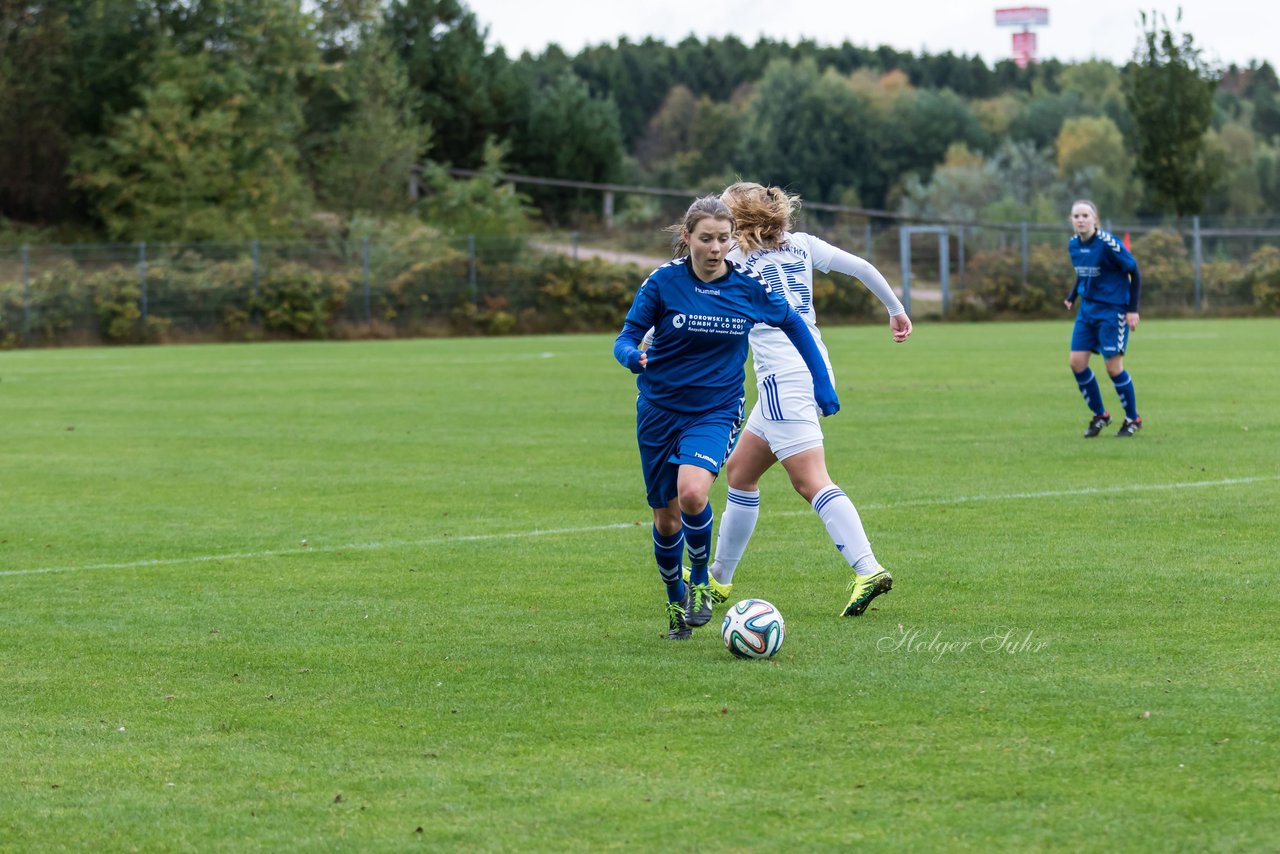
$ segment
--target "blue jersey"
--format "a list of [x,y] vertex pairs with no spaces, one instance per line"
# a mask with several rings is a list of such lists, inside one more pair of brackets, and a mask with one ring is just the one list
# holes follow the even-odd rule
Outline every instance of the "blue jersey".
[[1069,241],[1069,252],[1076,274],[1076,282],[1067,300],[1072,302],[1077,294],[1085,301],[1099,303],[1129,312],[1137,312],[1140,293],[1140,276],[1136,259],[1111,233],[1098,229],[1089,240],[1082,240],[1078,234]]
[[739,406],[744,396],[745,366],[748,350],[748,332],[759,322],[799,331],[804,323],[781,294],[729,261],[727,273],[709,283],[699,280],[685,257],[666,264],[652,272],[637,292],[614,348],[615,357],[626,367],[636,348],[650,326],[655,330],[646,368],[638,373],[637,384],[641,396],[654,405],[673,412],[694,413]]

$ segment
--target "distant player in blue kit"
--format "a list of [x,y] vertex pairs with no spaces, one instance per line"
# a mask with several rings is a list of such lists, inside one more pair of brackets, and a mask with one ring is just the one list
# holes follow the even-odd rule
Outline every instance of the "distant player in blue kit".
[[1063,304],[1070,309],[1078,295],[1081,300],[1072,335],[1069,363],[1081,393],[1093,415],[1083,435],[1087,438],[1096,437],[1112,420],[1103,404],[1099,385],[1089,365],[1090,353],[1101,353],[1126,416],[1116,436],[1121,438],[1132,437],[1142,426],[1132,380],[1122,365],[1130,334],[1139,324],[1140,275],[1137,261],[1127,248],[1111,234],[1100,229],[1097,208],[1091,201],[1079,200],[1071,208],[1071,222],[1075,232],[1069,243],[1069,251],[1077,279]]
[[[806,324],[781,294],[725,258],[732,245],[734,218],[728,207],[714,195],[695,200],[678,227],[677,258],[653,271],[639,289],[614,345],[614,358],[637,375],[637,438],[649,505],[653,511],[654,555],[667,590],[667,638],[684,639],[711,618],[712,600],[708,570],[713,514],[708,498],[710,489],[734,442],[743,417],[745,370],[750,329],[760,321],[783,329],[812,374],[815,399],[823,417],[835,414],[840,406],[828,369]],[[691,566],[688,586],[681,573],[686,545]],[[642,351],[640,345],[650,327],[654,330],[651,346]]]

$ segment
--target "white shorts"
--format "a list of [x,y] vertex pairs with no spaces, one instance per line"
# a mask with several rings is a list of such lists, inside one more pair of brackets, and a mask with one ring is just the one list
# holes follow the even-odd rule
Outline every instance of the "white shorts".
[[757,385],[758,399],[744,427],[765,441],[774,455],[781,460],[810,449],[823,446],[823,436],[819,421],[820,416],[814,397],[812,379],[808,373],[798,373],[781,376],[773,375],[764,377]]

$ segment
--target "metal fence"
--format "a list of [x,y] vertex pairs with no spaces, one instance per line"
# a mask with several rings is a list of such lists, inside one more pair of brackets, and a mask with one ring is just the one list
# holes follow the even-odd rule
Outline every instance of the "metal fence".
[[[0,245],[0,346],[270,337],[347,337],[526,331],[540,328],[528,320],[547,307],[549,284],[577,276],[602,276],[597,258],[633,266],[620,272],[631,293],[651,267],[670,256],[668,237],[657,224],[633,226],[626,252],[592,247],[606,242],[617,244],[617,233],[572,234],[562,238],[486,237],[432,238],[429,243],[371,239],[303,242],[271,241],[189,244]],[[1065,248],[1070,231],[1062,224],[908,224],[847,215],[837,210],[806,210],[797,226],[871,260],[897,286],[914,313],[947,317],[984,298],[994,276],[1014,277],[1014,287],[1061,297],[1074,279]],[[1205,227],[1193,218],[1183,232],[1147,224],[1110,223],[1112,232],[1132,239],[1144,273],[1144,309],[1196,313],[1265,311],[1247,274],[1266,248],[1280,246],[1280,227]],[[1138,247],[1153,235],[1163,236],[1147,256]],[[609,329],[621,314],[597,324]]]

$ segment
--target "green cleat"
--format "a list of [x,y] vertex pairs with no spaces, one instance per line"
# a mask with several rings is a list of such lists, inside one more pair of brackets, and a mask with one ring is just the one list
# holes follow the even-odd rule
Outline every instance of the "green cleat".
[[688,625],[687,617],[690,601],[690,586],[686,584],[686,593],[682,602],[667,602],[666,609],[668,624],[668,631],[666,638],[672,640],[685,640],[690,638],[692,634],[692,628]]
[[873,599],[878,596],[889,592],[892,588],[892,578],[889,572],[882,567],[878,566],[876,571],[869,575],[855,575],[853,581],[849,584],[850,599],[842,612],[842,616],[860,616],[865,612]]
[[[711,593],[711,600],[713,604],[721,604],[727,601],[730,595],[733,584],[722,584],[715,579],[714,575],[708,575],[708,583]],[[682,569],[682,575],[684,580],[688,585],[690,578],[690,570],[687,566]]]

